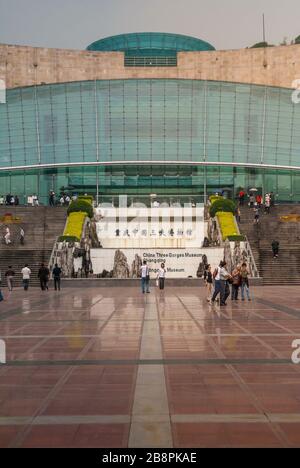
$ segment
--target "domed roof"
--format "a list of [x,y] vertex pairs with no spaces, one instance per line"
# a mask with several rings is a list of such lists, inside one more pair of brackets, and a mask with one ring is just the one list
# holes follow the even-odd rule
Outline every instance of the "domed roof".
[[102,39],[95,42],[88,46],[86,50],[93,51],[122,51],[128,54],[134,53],[136,55],[148,55],[154,52],[166,55],[169,51],[170,55],[181,51],[210,51],[215,49],[212,45],[200,39],[183,35],[168,33],[144,32],[139,33],[132,33],[113,36]]

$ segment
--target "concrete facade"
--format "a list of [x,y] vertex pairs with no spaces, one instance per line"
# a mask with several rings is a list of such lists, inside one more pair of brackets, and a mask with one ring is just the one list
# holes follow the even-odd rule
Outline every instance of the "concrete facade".
[[124,67],[124,54],[120,52],[94,52],[71,50],[40,48],[0,44],[0,79],[5,79],[7,88],[12,88],[44,84],[86,80],[162,78],[175,79],[196,79],[246,83],[292,88],[295,80],[300,79],[300,45],[282,46],[263,49],[249,49],[202,52],[178,52],[178,67],[142,68]]

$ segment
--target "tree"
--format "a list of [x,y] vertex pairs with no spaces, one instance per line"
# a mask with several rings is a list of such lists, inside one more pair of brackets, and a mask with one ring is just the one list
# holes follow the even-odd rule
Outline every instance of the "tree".
[[295,43],[296,44],[300,44],[300,34],[297,38],[296,36]]

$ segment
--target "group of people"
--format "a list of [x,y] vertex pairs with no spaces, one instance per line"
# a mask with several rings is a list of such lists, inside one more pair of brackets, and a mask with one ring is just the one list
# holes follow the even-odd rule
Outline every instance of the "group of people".
[[[12,243],[11,236],[11,232],[8,226],[6,226],[5,229],[3,238],[6,245],[11,245]],[[25,241],[25,232],[23,228],[21,227],[20,226],[19,235],[19,240],[21,245],[24,245]]]
[[[48,285],[50,277],[50,272],[49,268],[42,263],[38,271],[38,277],[40,281],[40,286],[42,291],[50,290]],[[32,272],[27,263],[21,270],[23,289],[24,287],[24,291],[28,291]],[[54,282],[54,289],[60,291],[61,287],[61,278],[62,270],[56,263],[52,271],[52,275]],[[4,277],[5,276],[9,292],[12,292],[14,284],[15,271],[13,269],[10,265],[8,269],[5,273]],[[4,298],[0,287],[0,302],[4,300]],[[0,273],[0,286],[2,282],[1,273]]]
[[243,189],[239,192],[238,197],[239,206],[244,206],[246,198],[246,197],[250,198],[248,203],[251,209],[256,207],[261,208],[264,204],[265,210],[265,211],[268,215],[270,212],[270,208],[275,205],[275,196],[273,192],[267,193],[266,193],[264,197],[260,194],[255,194],[254,189],[248,193],[250,194],[246,194],[246,193]]
[[[150,293],[150,270],[146,260],[144,260],[142,265],[140,269],[141,279],[141,286],[142,292],[143,294],[148,293]],[[157,273],[156,282],[157,288],[158,286],[160,290],[164,290],[165,285],[166,271],[165,265],[163,262]]]
[[68,206],[71,202],[77,196],[72,196],[72,198],[69,194],[65,193],[62,193],[57,200],[55,192],[52,189],[49,194],[49,205],[53,207],[59,204],[61,206]]
[[19,199],[17,195],[15,195],[7,194],[6,196],[2,195],[1,197],[0,195],[0,205],[13,206],[18,206],[19,204]]
[[230,284],[231,286],[231,299],[237,302],[239,294],[239,290],[241,290],[241,297],[243,302],[245,299],[245,292],[249,302],[251,300],[249,286],[249,272],[246,263],[235,267],[231,274],[227,270],[227,265],[225,261],[221,261],[219,265],[212,274],[211,265],[207,265],[204,275],[204,279],[207,290],[207,301],[212,304],[219,298],[220,306],[225,306],[227,305],[226,301],[230,295]]

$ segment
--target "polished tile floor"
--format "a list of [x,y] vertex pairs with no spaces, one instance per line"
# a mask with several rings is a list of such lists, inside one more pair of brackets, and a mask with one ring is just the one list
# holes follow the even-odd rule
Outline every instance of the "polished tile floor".
[[300,338],[300,314],[299,287],[252,288],[253,301],[231,303],[225,308],[207,305],[204,288],[168,288],[162,293],[153,289],[149,295],[143,295],[136,288],[68,288],[60,292],[16,289],[10,295],[4,290],[6,300],[0,304],[0,336],[6,343],[7,365],[0,365],[0,447],[272,447],[300,447],[300,365],[292,364],[292,341]]

